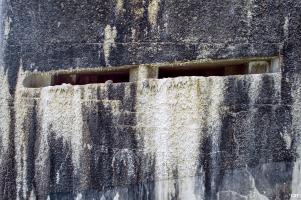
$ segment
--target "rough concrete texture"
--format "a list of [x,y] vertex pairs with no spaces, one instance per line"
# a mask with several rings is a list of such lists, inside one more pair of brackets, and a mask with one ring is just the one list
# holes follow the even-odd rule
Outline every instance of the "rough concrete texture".
[[[215,0],[211,1],[197,0],[93,0],[54,0],[50,1],[0,0],[0,195],[0,199],[199,199],[216,200],[291,199],[301,198],[301,135],[301,2],[297,0]],[[182,61],[210,59],[274,56],[282,55],[281,73],[220,77],[190,77],[143,80],[131,83],[113,83],[79,86],[66,85],[33,89],[23,87],[24,74],[35,71],[44,72],[66,69],[75,69]]]

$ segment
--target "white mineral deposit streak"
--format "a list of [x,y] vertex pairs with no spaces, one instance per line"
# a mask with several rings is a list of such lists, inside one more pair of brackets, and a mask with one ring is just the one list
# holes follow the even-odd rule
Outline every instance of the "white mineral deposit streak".
[[[17,95],[16,98],[16,104],[15,108],[16,113],[15,142],[16,153],[15,158],[17,162],[16,163],[16,170],[17,172],[16,179],[17,199],[21,198],[17,195],[22,194],[23,198],[26,198],[23,193],[27,191],[26,182],[26,170],[23,169],[27,166],[25,162],[25,167],[21,161],[22,160],[27,160],[26,158],[27,154],[22,150],[26,144],[24,144],[24,137],[23,128],[21,125],[24,117],[24,110],[22,110],[22,104],[20,104],[20,97]],[[10,125],[5,123],[11,123],[7,120],[9,119],[3,119],[8,121],[3,121],[2,115],[5,113],[8,114],[6,110],[5,109],[2,111],[3,104],[4,103],[0,102],[0,110],[1,108],[0,117],[0,133],[2,137],[2,141],[4,135],[8,134],[9,130],[7,126],[9,126]],[[0,76],[0,81],[2,86],[0,90],[0,101],[4,95],[5,98],[5,94],[3,94],[3,89],[7,87],[7,83],[1,82],[4,80],[1,80],[2,77]],[[1,133],[1,132],[4,126],[6,130]],[[21,93],[17,92],[16,91],[16,95]],[[9,116],[6,117],[9,118]],[[3,149],[3,144],[2,147]],[[2,162],[2,157],[1,160]],[[21,186],[23,185],[24,187]]]
[[249,103],[252,107],[257,103],[259,96],[260,90],[262,86],[262,75],[252,75],[248,77],[250,78],[245,81],[249,81],[247,82],[251,83],[250,86],[248,93],[250,103],[249,101]]
[[126,149],[120,149],[122,150],[118,150],[116,154],[115,152],[113,159],[112,160],[112,165],[113,169],[118,169],[120,168],[119,163],[121,163],[126,166],[127,166],[127,177],[129,177],[131,178],[135,176],[135,155],[132,150]]
[[17,98],[16,105],[16,125],[15,129],[16,133],[15,138],[16,150],[16,154],[17,166],[16,164],[17,172],[17,176],[16,181],[18,194],[22,191],[23,198],[26,199],[26,195],[28,191],[27,182],[27,153],[26,149],[27,147],[26,136],[29,134],[24,131],[24,129],[23,125],[25,120],[29,120],[27,118],[27,110],[25,102],[21,102],[23,101],[18,97],[15,98]]
[[8,39],[9,34],[11,30],[11,26],[12,20],[10,17],[7,17],[4,22],[4,35],[5,39]]
[[29,199],[32,200],[36,200],[37,198],[33,190],[32,190],[30,194],[30,195]]
[[29,117],[32,112],[34,100],[27,100],[30,98],[23,97],[23,93],[27,93],[30,92],[21,86],[23,85],[19,82],[22,82],[22,74],[21,70],[20,70],[16,87],[16,92],[14,108],[15,110],[15,146],[16,174],[16,179],[17,199],[25,199],[30,198],[26,195],[30,192],[30,195],[35,195],[34,191],[28,191],[28,185],[27,181],[28,173],[27,175],[28,169],[27,165],[28,161],[28,138],[29,136],[28,129],[31,122]]
[[[72,143],[72,157],[73,165],[78,171],[80,167],[80,159],[81,153],[83,149],[82,143],[83,123],[82,113],[81,94],[81,89],[79,86],[75,86],[74,89],[74,94],[72,100],[72,106],[74,121],[73,120],[74,127],[73,125],[74,128],[70,134]],[[72,124],[71,120],[69,124]]]
[[40,135],[40,144],[35,162],[35,164],[36,176],[37,180],[43,180],[43,182],[39,188],[36,188],[39,190],[44,191],[42,190],[47,190],[49,186],[48,184],[49,178],[49,173],[48,169],[49,163],[49,147],[50,149],[48,142],[49,132],[48,128],[49,124],[47,119],[51,117],[51,115],[49,115],[49,109],[48,104],[51,99],[51,97],[49,93],[50,88],[43,88],[41,91],[38,113],[38,116],[40,120],[40,124],[41,128],[39,135]]
[[0,166],[3,161],[2,158],[3,154],[7,151],[9,140],[9,133],[10,119],[10,115],[9,102],[11,98],[9,91],[7,79],[7,76],[1,67],[0,69],[0,86],[1,84],[0,91],[0,138],[0,162]]
[[143,87],[141,81],[138,86],[137,111],[139,116],[138,124],[143,127],[144,148],[145,154],[155,156],[155,170],[156,180],[155,191],[156,199],[169,199],[176,194],[175,182],[179,181],[179,197],[182,199],[196,199],[197,197],[194,191],[195,187],[195,178],[188,178],[195,176],[197,168],[199,153],[199,144],[201,132],[200,125],[198,87],[198,78],[177,78],[173,79],[150,80],[148,86]]
[[[301,197],[301,92],[300,87],[299,87],[292,89],[292,96],[294,100],[293,106],[292,109],[292,126],[294,129],[294,134],[296,138],[297,147],[296,151],[298,155],[298,156],[295,163],[294,164],[291,189],[292,188],[291,196],[291,200],[296,200],[297,198],[295,197]],[[301,82],[301,78],[300,75],[296,75],[296,77],[294,83],[295,85],[300,86]]]
[[120,197],[118,192],[117,192],[113,199],[114,200],[120,200]]
[[[279,101],[280,103],[281,95],[281,75],[279,74],[272,74],[274,82],[273,83],[273,90],[274,90],[272,98]],[[294,134],[291,133],[291,129],[290,128],[286,128],[286,126],[285,125],[283,132],[281,134],[286,144],[286,148],[288,149],[292,148],[292,145]],[[274,114],[277,115],[277,113]]]
[[122,0],[117,0],[116,5],[116,11],[119,16],[122,12],[124,7],[124,1]]
[[105,59],[106,65],[110,65],[109,60],[109,58],[111,50],[112,47],[116,47],[115,43],[115,39],[117,35],[117,31],[115,26],[113,27],[112,27],[109,25],[108,24],[105,28],[104,35],[104,42],[103,46]]
[[77,193],[77,197],[76,195],[75,200],[82,200],[83,198],[81,193]]
[[153,119],[149,121],[152,123],[147,125],[154,128],[154,144],[154,153],[156,161],[156,177],[159,181],[156,182],[156,187],[155,185],[156,193],[156,199],[167,199],[170,191],[170,187],[168,183],[169,182],[161,181],[163,179],[168,178],[168,171],[169,163],[171,160],[169,153],[171,151],[168,137],[168,129],[170,126],[170,120],[169,122],[170,113],[167,105],[168,101],[166,93],[165,80],[157,82],[156,90],[159,90],[154,94],[153,105],[148,108],[150,112],[146,114],[153,117]]
[[[74,173],[76,174],[80,167],[80,155],[82,151],[82,129],[83,123],[81,109],[81,89],[77,86],[63,85],[61,86],[51,87],[47,87],[43,88],[41,93],[40,110],[39,112],[41,124],[41,143],[39,151],[37,158],[38,168],[37,170],[42,176],[40,180],[49,180],[49,175],[47,169],[43,169],[47,166],[49,166],[49,160],[48,156],[49,150],[49,146],[48,142],[50,137],[55,137],[55,139],[62,138],[64,145],[70,145],[72,152],[72,161],[74,168]],[[59,177],[59,174],[56,175]]]
[[208,135],[210,135],[212,139],[212,142],[211,147],[212,145],[211,153],[212,167],[213,165],[211,176],[212,177],[211,184],[211,188],[216,188],[216,184],[215,178],[219,172],[219,163],[220,145],[221,127],[222,125],[221,112],[222,107],[221,106],[224,100],[224,78],[220,77],[215,77],[213,78],[208,78],[210,87],[208,88],[210,104],[209,103],[207,118],[208,116],[207,122],[208,120]]
[[284,37],[286,41],[288,40],[289,36],[289,28],[290,16],[286,16],[284,20],[283,30],[284,34]]
[[[11,123],[9,103],[11,99],[11,97],[9,91],[8,78],[6,73],[2,66],[0,66],[0,168],[4,167],[4,162],[7,162],[3,159],[5,154],[8,154],[9,137],[10,123]],[[9,29],[11,24],[7,24],[8,20],[10,20],[10,18],[6,18],[4,22],[4,33],[1,32],[0,37],[0,41],[3,45],[3,40],[6,39],[5,33],[9,33],[8,27]],[[3,30],[3,17],[4,19],[3,12],[3,2],[4,1],[0,0],[0,18],[2,21],[2,23],[0,23],[0,30]],[[0,60],[4,59],[3,58],[3,49],[0,49]]]
[[157,24],[157,19],[158,15],[157,17],[160,7],[160,0],[151,0],[148,6],[148,20],[151,25],[154,26]]
[[199,102],[200,102],[199,91],[199,79],[192,77],[186,77],[184,78],[178,78],[174,80],[169,88],[171,93],[167,93],[169,101],[169,107],[171,115],[171,124],[169,128],[170,141],[172,148],[170,153],[173,160],[176,160],[177,169],[179,178],[185,177],[179,183],[179,199],[198,199],[196,194],[194,191],[196,182],[195,178],[198,165],[199,151],[199,143],[202,132],[201,127],[201,122]]
[[253,15],[252,11],[253,7],[253,1],[255,0],[248,0],[247,3],[246,8],[247,14],[246,18],[247,16],[247,20],[248,32],[250,35],[251,30]]
[[158,181],[159,178],[163,176],[167,177],[167,161],[169,160],[168,155],[168,150],[169,146],[168,143],[167,134],[165,130],[168,125],[169,121],[168,120],[169,116],[168,109],[166,104],[167,98],[164,94],[164,90],[166,93],[166,88],[162,88],[163,92],[162,91],[160,95],[161,88],[164,84],[165,80],[158,81],[154,81],[150,80],[148,85],[138,81],[137,101],[138,125],[142,127],[144,131],[142,133],[144,140],[144,150],[146,155],[149,155],[155,158],[155,168],[156,184],[155,188],[156,192],[156,199],[168,199],[168,185],[166,186],[162,181]]
[[[5,27],[6,25],[5,23],[3,24],[4,14],[5,14],[3,4],[6,1],[0,0],[0,18],[2,21],[2,23],[0,23],[0,31],[1,29],[0,37],[0,41],[2,44],[3,40],[3,39],[7,39],[7,37],[6,33],[10,31],[6,30],[5,29],[8,28],[10,29],[10,25],[9,23],[9,27]],[[2,59],[2,52],[0,53],[1,57],[0,59]],[[4,48],[2,49],[0,49],[0,51],[4,50]],[[0,66],[1,69],[0,70],[2,70],[2,66]],[[2,33],[3,27],[4,29],[4,30]],[[2,26],[4,25],[4,27]],[[4,23],[5,21],[6,22],[5,20]]]

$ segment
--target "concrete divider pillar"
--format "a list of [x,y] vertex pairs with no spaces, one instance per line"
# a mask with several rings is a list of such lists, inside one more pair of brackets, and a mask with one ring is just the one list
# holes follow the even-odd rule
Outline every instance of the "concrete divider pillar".
[[248,74],[258,74],[265,73],[269,72],[269,66],[270,66],[268,62],[266,61],[251,61],[253,62],[249,62],[248,67]]
[[156,67],[145,65],[140,65],[140,66],[130,69],[130,80],[131,82],[138,81],[142,81],[148,79],[157,78],[158,76],[158,68]]

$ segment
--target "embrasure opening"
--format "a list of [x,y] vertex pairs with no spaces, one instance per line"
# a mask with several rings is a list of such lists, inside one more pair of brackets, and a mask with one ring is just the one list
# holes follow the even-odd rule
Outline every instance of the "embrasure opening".
[[98,73],[100,72],[93,73],[89,72],[89,73],[69,74],[57,74],[52,77],[52,86],[57,85],[67,84],[76,85],[82,85],[91,84],[104,83],[107,81],[112,81],[113,83],[128,82],[129,82],[129,72],[128,70],[126,71],[120,71],[108,72]]
[[113,83],[128,82],[129,82],[129,69],[126,70],[122,69],[123,70],[109,71],[95,71],[72,73],[65,73],[43,74],[32,74],[26,77],[23,83],[25,87],[32,88],[37,88],[49,86],[53,86],[66,84],[77,85],[82,85],[93,84],[104,83],[107,81],[112,81]]
[[274,60],[249,61],[237,60],[237,61],[229,62],[226,61],[222,62],[211,63],[206,66],[206,63],[198,64],[193,64],[189,65],[189,63],[184,66],[164,66],[159,68],[158,73],[158,79],[165,78],[171,78],[185,76],[202,76],[206,77],[211,76],[224,76],[235,75],[254,74],[258,74],[276,72],[280,71],[279,68],[279,63]]
[[61,71],[50,73],[33,73],[26,76],[23,83],[25,87],[32,88],[37,88],[49,86],[53,86],[65,84],[78,85],[105,83],[107,80],[115,83],[141,81],[147,79],[155,79],[170,78],[186,76],[201,76],[205,77],[212,76],[226,76],[233,75],[256,74],[280,72],[280,57],[270,57],[268,58],[258,58],[238,59],[194,61],[179,63],[168,63],[133,66],[125,66],[108,68],[90,69],[85,69],[73,71]]

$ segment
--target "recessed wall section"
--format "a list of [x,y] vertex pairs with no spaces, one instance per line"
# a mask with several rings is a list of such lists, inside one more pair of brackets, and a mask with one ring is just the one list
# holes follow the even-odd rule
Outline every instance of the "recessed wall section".
[[207,62],[199,63],[191,63],[187,62],[187,63],[176,66],[177,65],[172,65],[160,66],[158,70],[158,79],[165,78],[170,78],[186,76],[201,76],[205,77],[214,76],[222,76],[237,75],[254,74],[271,73],[276,72],[280,72],[280,63],[279,58],[269,58],[261,59],[259,58],[258,60],[254,59],[246,59],[226,60],[216,61],[205,63]]
[[273,57],[269,58],[232,59],[224,60],[194,61],[182,63],[166,63],[158,64],[125,66],[112,68],[88,69],[69,71],[63,71],[48,73],[35,73],[27,75],[23,83],[24,86],[30,88],[37,88],[49,86],[54,86],[66,84],[75,85],[81,85],[106,83],[106,81],[110,81],[114,83],[129,82],[142,81],[146,79],[154,79],[171,78],[189,76],[199,76],[203,77],[214,76],[225,76],[234,75],[255,74],[280,72],[280,59],[277,57]]
[[66,84],[76,85],[80,85],[95,84],[104,83],[107,81],[111,81],[114,83],[129,82],[129,69],[119,69],[121,70],[109,71],[91,71],[87,72],[57,73],[37,73],[31,74],[26,76],[23,82],[23,86],[29,88],[37,88],[49,86],[54,86]]
[[93,72],[86,73],[70,74],[57,74],[53,76],[51,85],[60,85],[65,84],[78,85],[95,84],[100,83],[104,83],[107,81],[112,81],[113,83],[128,82],[129,82],[129,70],[122,70],[118,71],[110,72],[105,72],[101,73],[97,72],[93,73]]
[[247,67],[244,65],[236,65],[238,66],[225,67],[221,66],[201,67],[196,66],[190,67],[191,66],[181,67],[165,67],[159,68],[158,78],[171,78],[185,76],[202,76],[206,77],[211,76],[221,76],[232,75],[247,74]]

